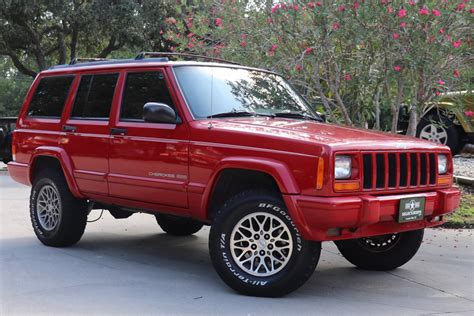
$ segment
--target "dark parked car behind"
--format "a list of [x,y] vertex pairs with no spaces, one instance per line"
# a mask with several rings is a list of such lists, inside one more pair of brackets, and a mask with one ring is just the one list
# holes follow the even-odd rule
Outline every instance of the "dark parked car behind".
[[12,160],[12,151],[11,140],[12,142],[11,133],[15,128],[17,117],[0,117],[0,161],[3,161],[5,164]]

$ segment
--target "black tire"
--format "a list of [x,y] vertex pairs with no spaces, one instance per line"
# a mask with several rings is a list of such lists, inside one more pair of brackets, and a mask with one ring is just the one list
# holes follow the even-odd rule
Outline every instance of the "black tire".
[[[304,284],[312,275],[319,260],[321,249],[321,242],[304,241],[288,213],[285,205],[281,199],[273,194],[262,191],[248,191],[237,194],[227,201],[215,214],[210,232],[209,243],[210,256],[215,269],[224,282],[240,294],[265,297],[276,297],[285,295],[295,290]],[[288,242],[288,250],[285,250],[285,257],[282,262],[286,260],[286,264],[275,265],[273,251],[267,251],[268,256],[263,260],[250,259],[250,269],[245,270],[237,264],[234,255],[236,250],[232,250],[230,246],[234,229],[240,222],[245,221],[248,216],[256,216],[269,217],[270,226],[277,223],[282,230],[275,232],[281,236],[285,236],[292,241],[293,246]],[[259,240],[250,239],[247,246],[252,258],[256,258],[258,252],[249,249],[275,249],[277,245],[270,247],[268,242],[275,241],[265,231],[262,236],[268,240],[263,243]],[[260,263],[264,262],[267,272],[269,267],[266,262],[267,258],[271,263],[270,267],[274,273],[267,276],[259,276]],[[249,273],[255,263],[257,270],[253,274]],[[259,226],[258,230],[265,226],[266,218]],[[238,255],[243,258],[245,250]],[[277,252],[281,256],[284,252]],[[256,245],[260,242],[260,246]]]
[[[62,172],[52,169],[47,169],[40,172],[36,177],[31,191],[30,202],[30,216],[34,231],[38,239],[47,246],[60,247],[70,246],[78,242],[83,235],[87,221],[87,205],[85,201],[75,198],[69,190],[67,183]],[[49,229],[42,221],[38,212],[40,203],[38,200],[45,201],[40,197],[42,190],[54,190],[58,196],[59,214],[59,219],[56,225]]]
[[437,131],[445,130],[447,137],[446,142],[442,141],[450,148],[453,156],[457,154],[461,151],[464,144],[462,140],[463,136],[463,131],[455,124],[448,118],[442,115],[434,112],[428,114],[422,118],[417,126],[416,137],[424,139],[428,139],[422,135],[422,131],[430,125],[437,126]]
[[392,270],[401,266],[411,260],[418,250],[422,242],[424,230],[419,230],[373,237],[338,241],[335,242],[340,252],[349,262],[362,269],[380,271]]
[[162,230],[171,235],[180,236],[184,236],[191,235],[199,231],[203,227],[203,223],[188,218],[184,218],[175,216],[158,214],[160,215],[156,215],[156,219],[158,223]]

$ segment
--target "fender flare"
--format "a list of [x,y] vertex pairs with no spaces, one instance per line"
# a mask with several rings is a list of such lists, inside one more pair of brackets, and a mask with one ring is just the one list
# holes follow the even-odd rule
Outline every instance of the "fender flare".
[[273,178],[278,186],[281,193],[284,194],[300,194],[300,189],[289,168],[286,164],[276,160],[258,157],[235,156],[233,157],[227,157],[223,159],[215,166],[214,170],[209,179],[208,184],[204,190],[202,207],[206,214],[210,214],[208,208],[213,191],[221,173],[225,170],[230,169],[244,169],[262,172],[267,174]]
[[36,159],[40,157],[51,157],[57,159],[61,167],[67,183],[70,190],[73,195],[77,198],[85,198],[80,192],[76,182],[73,176],[73,165],[71,160],[64,149],[58,147],[48,146],[40,146],[35,149],[32,154],[28,165],[29,171],[28,169],[29,180],[31,184],[33,177],[32,171],[33,172]]

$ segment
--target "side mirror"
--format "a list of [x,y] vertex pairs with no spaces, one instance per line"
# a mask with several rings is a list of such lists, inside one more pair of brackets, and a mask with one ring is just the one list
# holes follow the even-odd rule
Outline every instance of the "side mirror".
[[145,122],[156,123],[165,123],[176,124],[181,122],[174,109],[163,103],[149,102],[144,105],[143,110],[143,118]]

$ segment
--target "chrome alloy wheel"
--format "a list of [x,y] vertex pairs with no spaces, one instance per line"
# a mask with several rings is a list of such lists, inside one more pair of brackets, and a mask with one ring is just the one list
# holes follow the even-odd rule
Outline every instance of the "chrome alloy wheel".
[[442,126],[440,125],[428,124],[422,129],[419,135],[419,138],[446,145],[448,137],[446,129]]
[[45,185],[39,190],[36,206],[36,211],[38,216],[39,222],[42,228],[47,231],[51,231],[55,229],[60,222],[62,210],[61,209],[59,194],[56,189],[56,188],[51,185]]
[[283,269],[288,263],[291,257],[293,249],[293,238],[287,225],[277,216],[264,212],[255,212],[244,217],[237,223],[232,231],[230,239],[230,248],[232,257],[239,268],[249,274],[259,277],[264,277],[274,275]]
[[365,248],[371,251],[376,252],[381,252],[389,250],[391,248],[397,244],[400,235],[397,233],[393,234],[369,237],[365,238],[361,238],[360,241]]

